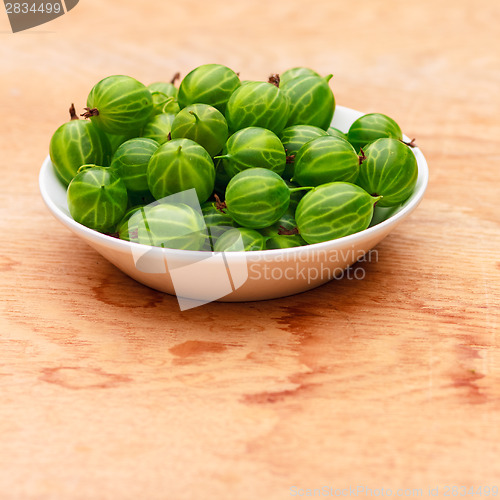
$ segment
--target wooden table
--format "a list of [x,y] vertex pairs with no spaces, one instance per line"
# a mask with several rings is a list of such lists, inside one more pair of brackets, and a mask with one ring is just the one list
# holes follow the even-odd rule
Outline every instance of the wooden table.
[[[73,11],[47,25],[11,35],[5,14],[0,15],[1,234],[0,485],[1,500],[272,499],[303,497],[314,487],[332,496],[363,488],[359,496],[375,496],[375,489],[414,495],[438,488],[441,497],[454,486],[500,487],[500,338],[498,328],[500,297],[500,226],[498,217],[500,161],[500,51],[499,8],[497,0],[421,0],[417,2],[381,0],[319,0],[315,2],[242,0],[236,2],[83,0]],[[301,295],[267,302],[235,304],[216,303],[181,313],[175,299],[133,282],[52,218],[38,194],[37,175],[54,129],[67,119],[67,106],[73,101],[80,110],[92,85],[108,74],[127,73],[149,84],[208,62],[220,62],[240,71],[243,79],[261,79],[292,66],[305,65],[335,76],[331,83],[338,103],[368,112],[379,111],[396,118],[407,135],[416,137],[430,165],[430,184],[425,199],[416,212],[377,247],[378,261],[361,263],[366,279],[336,281]]]

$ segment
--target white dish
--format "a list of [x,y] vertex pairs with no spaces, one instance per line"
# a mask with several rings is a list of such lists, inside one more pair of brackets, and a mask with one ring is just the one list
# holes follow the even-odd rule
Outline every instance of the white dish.
[[[40,190],[45,203],[56,218],[76,235],[84,240],[110,262],[134,279],[154,289],[177,296],[182,310],[212,301],[246,301],[263,300],[287,296],[314,288],[334,278],[372,249],[414,210],[423,198],[428,182],[428,166],[420,148],[413,148],[418,164],[418,180],[412,196],[402,205],[394,208],[375,208],[374,220],[369,228],[361,232],[331,241],[296,248],[250,252],[229,252],[221,254],[150,247],[117,239],[92,230],[74,221],[69,214],[66,198],[66,189],[56,177],[49,157],[43,162],[39,178]],[[347,131],[352,122],[364,113],[338,105],[331,125],[343,131]]]

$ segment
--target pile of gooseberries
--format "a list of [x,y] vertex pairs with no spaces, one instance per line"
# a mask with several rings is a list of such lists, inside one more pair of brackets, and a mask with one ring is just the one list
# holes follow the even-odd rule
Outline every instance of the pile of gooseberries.
[[[220,64],[206,64],[196,68],[186,75],[177,88],[178,73],[170,82],[157,82],[147,86],[128,76],[110,76],[97,83],[91,90],[83,113],[79,117],[73,105],[70,109],[71,120],[57,128],[50,142],[50,156],[57,177],[66,186],[69,212],[75,221],[92,229],[127,241],[168,248],[202,251],[269,250],[315,244],[349,235],[366,229],[372,221],[375,206],[394,207],[406,201],[415,189],[418,170],[412,143],[404,143],[400,127],[392,118],[380,113],[363,114],[345,133],[331,126],[335,108],[335,99],[329,83],[332,75],[323,77],[309,68],[291,68],[280,75],[272,74],[267,81],[241,81],[238,73]],[[197,203],[195,207],[183,193],[191,193]]]

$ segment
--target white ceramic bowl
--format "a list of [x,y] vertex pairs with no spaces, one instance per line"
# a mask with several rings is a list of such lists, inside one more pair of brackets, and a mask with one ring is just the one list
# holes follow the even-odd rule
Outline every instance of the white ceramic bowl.
[[[394,208],[375,208],[375,214],[371,226],[362,232],[327,242],[295,248],[249,252],[229,252],[222,254],[150,247],[117,239],[92,230],[74,221],[68,211],[65,188],[56,177],[49,156],[44,162],[41,168],[39,179],[41,194],[49,209],[56,218],[113,264],[134,279],[152,288],[177,296],[182,310],[215,300],[226,301],[246,301],[263,300],[287,296],[311,289],[345,273],[348,267],[361,258],[384,238],[417,207],[424,195],[428,181],[428,168],[424,156],[418,148],[413,148],[418,164],[418,180],[412,196],[402,205]],[[364,114],[338,105],[331,125],[346,132],[354,120]]]

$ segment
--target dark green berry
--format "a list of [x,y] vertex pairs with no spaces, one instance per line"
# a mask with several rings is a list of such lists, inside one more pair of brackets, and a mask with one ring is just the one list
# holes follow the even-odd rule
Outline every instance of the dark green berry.
[[378,205],[382,207],[388,207],[398,205],[408,199],[413,192],[417,181],[418,173],[418,166],[413,150],[399,140],[390,138],[381,138],[370,143],[364,150],[366,160],[362,163],[356,183],[368,192],[374,196],[383,196]]
[[264,168],[251,168],[243,171],[234,176],[227,186],[225,202],[227,206],[227,213],[239,224],[245,227],[257,229],[264,228],[273,224],[284,214],[290,204],[290,190],[283,179],[276,173]]
[[403,140],[402,132],[398,124],[392,118],[380,113],[370,113],[362,116],[353,122],[347,134],[349,141],[354,147],[358,151],[374,140],[385,137]]
[[146,138],[136,138],[125,142],[118,148],[112,159],[111,167],[119,176],[124,182],[128,191],[139,192],[144,192],[148,191],[147,171],[149,161],[160,145],[154,140]]
[[257,167],[266,168],[280,175],[284,171],[286,163],[286,154],[283,146],[279,138],[272,131],[259,127],[248,127],[233,134],[228,140],[220,157],[222,164],[229,178],[246,169]]
[[206,201],[213,192],[215,177],[215,170],[213,162],[210,156],[204,148],[190,139],[173,139],[159,147],[150,160],[147,171],[148,186],[154,197],[158,200],[164,197],[195,188],[200,203]]
[[175,115],[170,113],[159,113],[154,116],[145,126],[143,130],[142,137],[148,138],[154,140],[161,145],[168,141]]
[[321,128],[309,125],[294,125],[284,129],[280,135],[281,141],[286,151],[287,159],[285,170],[282,175],[284,179],[288,180],[292,178],[294,173],[294,163],[296,154],[305,143],[318,137],[327,135],[327,133]]
[[335,108],[335,101],[333,93],[329,86],[329,81],[333,75],[329,75],[324,78],[317,76],[299,76],[287,82],[281,86],[282,91],[286,94],[290,102],[290,113],[286,125],[288,127],[294,125],[314,125],[326,131],[331,123]]
[[68,187],[67,194],[68,210],[75,221],[97,231],[103,232],[112,231],[124,215],[127,205],[127,191],[124,182],[109,168],[92,165],[81,166],[81,168]]
[[167,248],[198,251],[202,249],[206,239],[206,228],[202,215],[190,206],[183,203],[174,204],[168,203],[160,203],[153,206],[145,207],[135,212],[129,219],[129,227],[133,229],[137,228],[136,233],[129,230],[133,235],[130,240],[146,245]]
[[319,77],[320,75],[312,69],[305,67],[296,67],[289,69],[280,74],[280,85],[284,85],[293,79],[299,77],[314,76]]
[[246,251],[259,251],[265,249],[266,239],[263,235],[253,229],[245,228],[234,228],[227,231],[219,237],[215,244],[214,249],[217,252]]
[[216,108],[224,115],[227,103],[232,94],[240,85],[240,81],[238,75],[232,70],[223,65],[215,64],[207,64],[198,67],[191,71],[182,81],[179,88],[178,97],[178,102],[181,109],[192,104],[199,103],[207,104]]
[[133,133],[139,136],[142,129],[153,113],[153,100],[150,92],[143,84],[131,77],[120,75],[105,78],[95,85],[88,96],[86,112],[84,116],[91,119],[94,124],[109,134],[122,135]]
[[111,159],[111,147],[106,134],[89,121],[73,119],[72,120],[60,126],[53,135],[51,139],[49,148],[50,156],[57,177],[67,186],[71,181],[81,166],[87,164],[97,164],[108,166]]
[[335,239],[361,231],[368,227],[372,218],[374,205],[380,198],[371,196],[363,189],[356,185],[344,182],[334,182],[324,184],[307,193],[300,202],[296,211],[296,219],[299,233],[307,243],[312,244]]
[[278,135],[285,127],[289,114],[289,99],[279,88],[271,83],[263,82],[249,82],[235,91],[229,100],[225,114],[230,131],[235,132],[247,127],[261,127],[270,130]]
[[192,140],[204,147],[212,157],[220,153],[228,137],[228,126],[223,114],[214,107],[206,104],[194,104],[185,107],[177,114],[172,124],[171,133],[172,139],[181,138],[187,138]]
[[339,181],[354,182],[358,175],[360,159],[351,144],[343,139],[328,135],[311,140],[303,145],[295,157],[295,165],[293,181],[303,186],[318,186],[325,183]]

